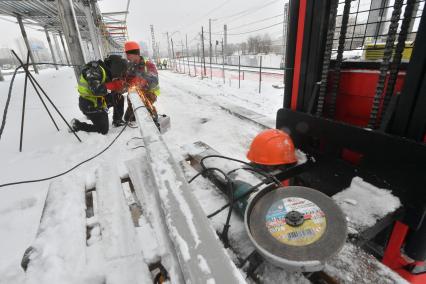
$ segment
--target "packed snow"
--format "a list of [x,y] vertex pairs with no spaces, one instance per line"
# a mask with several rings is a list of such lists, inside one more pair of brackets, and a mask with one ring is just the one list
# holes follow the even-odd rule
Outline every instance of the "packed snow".
[[[185,150],[181,147],[201,140],[224,155],[244,160],[251,141],[265,126],[242,119],[225,110],[221,105],[236,105],[257,113],[270,121],[275,119],[276,111],[282,106],[283,90],[271,86],[282,84],[282,77],[272,77],[262,82],[262,92],[258,94],[258,83],[255,77],[246,76],[238,89],[238,78],[227,72],[231,76],[223,83],[221,76],[201,79],[168,71],[160,71],[160,84],[162,93],[157,102],[158,111],[171,117],[172,128],[162,136],[176,160],[184,160]],[[54,114],[61,130],[57,132],[32,88],[28,88],[24,135],[23,152],[18,151],[24,75],[20,73],[16,78],[5,130],[0,141],[0,184],[16,181],[48,177],[66,170],[104,149],[122,128],[111,128],[107,135],[78,133],[83,142],[79,142],[68,132],[64,123]],[[2,254],[0,261],[0,283],[25,283],[25,274],[19,265],[25,250],[35,242],[50,181],[0,188],[0,250]],[[132,146],[138,145],[139,130],[128,128],[112,147],[99,157],[79,167],[66,178],[86,189],[93,188],[96,182],[96,171],[104,165],[115,166],[120,177],[127,177],[125,162],[140,155],[145,149]],[[69,67],[58,70],[50,69],[43,70],[36,77],[68,121],[72,118],[85,119],[79,110],[74,73]],[[164,254],[164,247],[158,246],[161,241],[157,226],[149,227],[150,218],[159,218],[153,214],[140,218],[137,233],[145,261],[153,261]],[[190,187],[207,215],[226,203],[226,198],[207,181],[199,177]],[[98,241],[101,234],[98,224],[99,220],[94,219],[87,222],[93,226],[87,249],[87,265],[93,270],[89,278],[94,283],[101,283],[104,279],[105,271],[95,265],[102,261],[102,249]],[[257,270],[265,283],[310,283],[302,274],[288,273],[277,267],[264,263]],[[253,247],[246,234],[242,220],[234,214],[231,219],[230,237],[232,247],[244,257],[253,251]],[[365,202],[350,193],[350,189],[338,201],[344,211],[346,206],[359,206]],[[0,111],[4,108],[10,77],[6,75],[6,80],[0,83]],[[226,210],[212,219],[213,228],[220,231],[226,218]],[[372,221],[364,216],[347,215],[353,220],[357,220],[364,226],[369,226]],[[379,191],[379,197],[393,202],[391,207],[395,208],[400,205],[388,195]],[[355,187],[371,193],[372,189],[355,179]],[[189,166],[185,168],[186,178],[192,177],[196,172]],[[371,212],[375,218],[385,212],[383,208]],[[198,258],[199,265],[207,271],[205,259]],[[340,266],[334,263],[328,271],[336,271]],[[183,241],[181,252],[185,252],[187,244]],[[227,251],[236,260],[234,251]],[[350,249],[348,255],[358,254]],[[59,264],[54,260],[52,265]]]
[[393,195],[390,190],[378,188],[364,181],[359,177],[355,177],[352,181],[350,187],[338,193],[333,196],[334,199],[346,215],[348,218],[349,227],[359,232],[369,227],[371,227],[379,220],[388,214],[393,212],[402,205],[399,198]]

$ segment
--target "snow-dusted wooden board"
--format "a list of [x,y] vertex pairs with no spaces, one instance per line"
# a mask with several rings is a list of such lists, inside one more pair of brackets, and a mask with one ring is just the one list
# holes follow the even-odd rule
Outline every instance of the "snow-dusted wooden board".
[[125,199],[124,193],[121,187],[121,183],[118,172],[107,166],[104,166],[97,170],[96,177],[96,187],[98,207],[98,217],[101,228],[101,241],[104,255],[107,267],[106,272],[106,283],[116,284],[127,283],[148,283],[152,281],[151,275],[147,265],[144,261],[137,237],[136,232],[131,216],[130,211]]

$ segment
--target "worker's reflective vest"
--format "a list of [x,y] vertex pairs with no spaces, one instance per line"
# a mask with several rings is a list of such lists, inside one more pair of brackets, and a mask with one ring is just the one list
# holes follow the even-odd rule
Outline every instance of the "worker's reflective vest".
[[[82,73],[79,78],[78,87],[78,91],[81,97],[92,102],[95,108],[100,108],[98,107],[106,108],[107,104],[104,96],[98,96],[94,94],[92,90],[91,90],[87,81],[84,77]],[[102,66],[98,67],[101,68],[102,73],[102,77],[101,84],[105,83],[107,77],[106,72]],[[101,100],[101,106],[98,105],[98,101],[99,97]]]
[[[157,96],[161,95],[160,94],[160,88],[158,82],[156,86],[149,89],[148,91],[151,93],[155,94]],[[147,75],[148,73],[148,71],[146,63],[149,62],[149,61],[142,57],[144,61],[144,70]],[[157,75],[158,77],[158,74]]]

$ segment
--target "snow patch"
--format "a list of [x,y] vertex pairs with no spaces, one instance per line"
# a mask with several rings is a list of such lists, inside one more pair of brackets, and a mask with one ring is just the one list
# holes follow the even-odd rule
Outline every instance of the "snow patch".
[[384,217],[388,214],[394,211],[401,206],[400,198],[393,196],[390,190],[378,188],[364,181],[359,177],[353,177],[350,187],[334,195],[333,198],[343,211],[349,218],[349,226],[359,231],[363,230],[374,225],[378,220]]

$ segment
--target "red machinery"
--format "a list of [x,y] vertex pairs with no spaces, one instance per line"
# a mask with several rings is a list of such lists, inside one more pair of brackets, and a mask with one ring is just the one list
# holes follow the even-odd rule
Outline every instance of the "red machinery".
[[[403,208],[396,213],[380,221],[373,227],[359,236],[359,244],[411,283],[426,283],[426,143],[426,40],[426,14],[423,1],[407,0],[340,1],[334,0],[315,1],[303,0],[289,0],[289,23],[287,35],[286,66],[284,104],[277,114],[277,129],[283,129],[292,136],[296,146],[315,158],[318,166],[299,175],[292,181],[294,185],[302,185],[318,189],[330,196],[348,186],[353,176],[359,176],[376,186],[390,189],[403,202]],[[381,60],[371,61],[362,59],[375,51]],[[415,42],[412,50],[405,49],[408,41]],[[408,51],[412,52],[410,60],[402,60]]]

